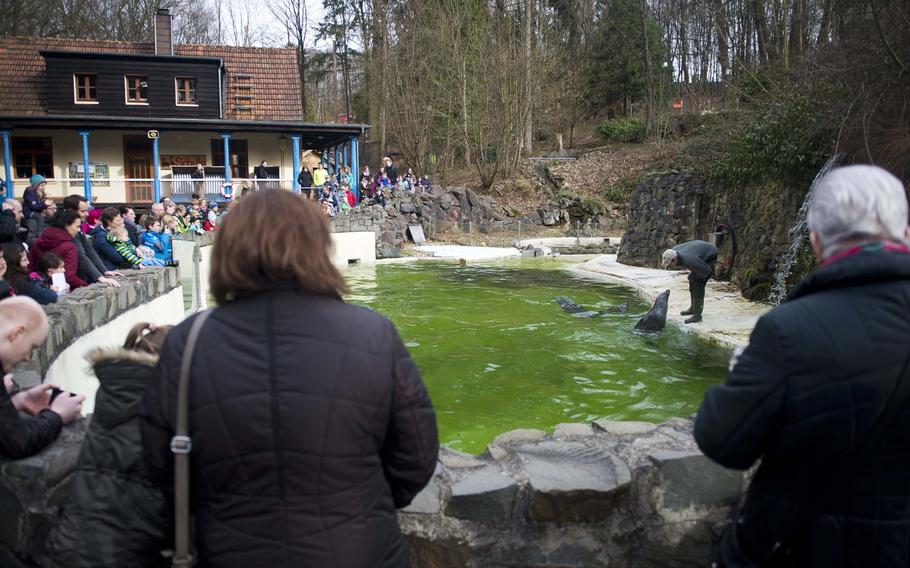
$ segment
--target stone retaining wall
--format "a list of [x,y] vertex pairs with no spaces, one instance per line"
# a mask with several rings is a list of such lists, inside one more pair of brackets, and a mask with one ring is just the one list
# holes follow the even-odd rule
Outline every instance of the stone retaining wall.
[[671,419],[661,424],[603,421],[587,424],[562,424],[550,436],[539,430],[518,430],[498,436],[484,455],[474,456],[443,448],[436,472],[429,486],[398,517],[410,545],[412,565],[438,568],[635,566],[705,566],[710,558],[713,541],[744,491],[744,473],[724,469],[700,454],[692,437],[692,421],[684,419]]
[[[708,240],[714,233],[715,224],[725,224],[733,229],[733,238],[727,233],[718,241],[719,253],[718,275],[733,282],[749,300],[765,300],[770,290],[770,284],[781,255],[790,245],[789,228],[796,216],[808,189],[756,183],[733,187],[719,186],[691,173],[673,171],[653,175],[643,180],[635,190],[628,214],[628,228],[623,237],[617,259],[622,263],[639,266],[657,267],[663,250],[692,239]],[[804,254],[798,257],[788,282],[793,284],[814,267],[814,258],[807,248]],[[732,266],[720,266],[732,257],[734,239],[736,248]]]
[[76,290],[59,298],[57,303],[44,306],[49,322],[50,331],[44,343],[36,349],[30,362],[20,366],[20,371],[32,371],[42,377],[56,358],[81,337],[132,310],[172,291],[180,285],[177,268],[145,268],[141,270],[124,270],[125,277],[119,279],[121,288],[111,288],[103,284],[93,284]]

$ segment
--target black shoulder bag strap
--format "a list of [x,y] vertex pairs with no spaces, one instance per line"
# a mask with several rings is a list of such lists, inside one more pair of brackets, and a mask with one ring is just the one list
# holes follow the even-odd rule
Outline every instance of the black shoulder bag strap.
[[188,396],[189,376],[195,347],[203,326],[214,310],[207,310],[199,314],[193,322],[182,356],[179,378],[175,434],[171,441],[171,450],[174,455],[175,468],[174,499],[175,523],[175,550],[172,562],[173,567],[186,568],[192,565],[194,560],[190,550],[189,502],[190,488],[189,465],[189,454],[192,448],[192,442],[189,435],[188,418]]

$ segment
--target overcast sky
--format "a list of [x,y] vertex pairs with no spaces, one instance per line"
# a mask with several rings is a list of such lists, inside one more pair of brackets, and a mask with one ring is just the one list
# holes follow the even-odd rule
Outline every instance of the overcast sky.
[[[230,4],[235,10],[241,11],[245,9],[252,10],[253,16],[258,23],[260,28],[266,31],[264,35],[267,39],[264,46],[273,47],[285,46],[287,39],[287,34],[283,23],[273,16],[267,5],[270,0],[260,0],[256,3],[249,0],[223,0],[223,10]],[[310,30],[307,37],[308,46],[313,47],[317,35],[316,28],[324,13],[322,0],[306,0],[308,11],[307,16],[310,23]],[[324,40],[319,44],[324,47],[328,44]]]

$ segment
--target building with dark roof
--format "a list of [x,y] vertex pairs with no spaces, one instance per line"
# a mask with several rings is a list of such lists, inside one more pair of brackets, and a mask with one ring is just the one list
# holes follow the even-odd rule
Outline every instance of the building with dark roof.
[[[147,203],[169,194],[179,199],[200,191],[215,197],[243,186],[293,189],[301,158],[310,162],[323,161],[330,171],[347,165],[357,172],[357,142],[367,126],[354,124],[316,124],[304,122],[295,49],[173,44],[170,13],[161,9],[155,17],[155,43],[52,38],[0,37],[0,129],[5,167],[1,174],[7,185],[7,195],[20,195],[36,173],[48,178],[48,195],[58,198],[80,190],[97,203]],[[253,167],[266,160],[269,181],[254,180]],[[205,168],[204,180],[191,179],[190,174],[200,162]]]

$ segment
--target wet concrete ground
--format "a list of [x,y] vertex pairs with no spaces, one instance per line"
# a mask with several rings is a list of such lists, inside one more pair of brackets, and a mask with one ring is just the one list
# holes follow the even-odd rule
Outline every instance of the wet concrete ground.
[[752,330],[759,317],[772,307],[744,299],[736,287],[726,282],[708,281],[702,322],[694,324],[683,324],[685,316],[680,316],[679,312],[689,307],[687,271],[668,271],[623,265],[617,262],[616,255],[601,255],[574,267],[572,269],[598,275],[610,280],[636,288],[643,297],[652,302],[660,292],[670,288],[668,321],[707,340],[734,347],[746,345]]

